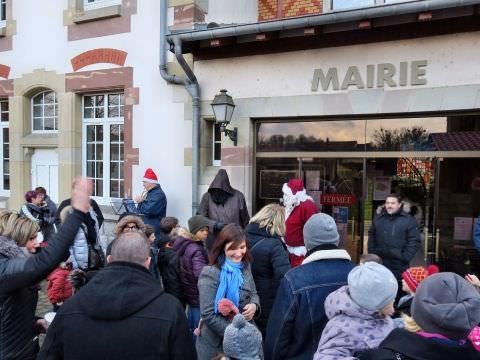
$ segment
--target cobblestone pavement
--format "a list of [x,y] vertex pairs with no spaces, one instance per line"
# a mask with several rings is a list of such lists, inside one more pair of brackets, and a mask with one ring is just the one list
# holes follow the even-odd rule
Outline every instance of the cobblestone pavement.
[[[52,311],[53,307],[51,303],[48,301],[47,294],[47,281],[45,280],[40,283],[41,290],[39,292],[39,297],[37,305],[36,314],[36,315],[40,317],[44,317],[45,314]],[[42,344],[45,336],[44,334],[40,335],[40,345]]]

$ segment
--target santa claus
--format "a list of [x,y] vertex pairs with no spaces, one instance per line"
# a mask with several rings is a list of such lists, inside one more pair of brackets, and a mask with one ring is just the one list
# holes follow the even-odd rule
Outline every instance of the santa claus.
[[286,226],[285,241],[289,255],[291,266],[292,268],[301,264],[306,254],[306,249],[304,245],[303,232],[303,228],[308,219],[317,212],[317,208],[311,197],[306,194],[306,192],[302,179],[293,179],[284,184],[282,189],[283,193],[283,201],[286,211]]

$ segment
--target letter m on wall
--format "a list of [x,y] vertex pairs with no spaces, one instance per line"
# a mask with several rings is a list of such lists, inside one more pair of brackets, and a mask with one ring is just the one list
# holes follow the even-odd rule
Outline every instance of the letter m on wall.
[[336,68],[329,68],[326,75],[324,73],[322,69],[315,69],[312,81],[311,91],[318,91],[319,82],[324,92],[328,89],[331,83],[333,90],[338,90],[339,86],[338,73]]

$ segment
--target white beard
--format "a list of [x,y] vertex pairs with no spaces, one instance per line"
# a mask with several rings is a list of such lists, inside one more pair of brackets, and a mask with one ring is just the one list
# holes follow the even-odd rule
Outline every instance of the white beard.
[[306,190],[299,191],[298,190],[296,194],[293,194],[291,190],[287,185],[288,184],[284,184],[282,189],[283,193],[283,203],[285,207],[286,215],[286,219],[289,219],[288,218],[293,211],[295,207],[299,205],[300,203],[305,201],[307,200],[311,200],[313,201],[311,197],[306,194]]

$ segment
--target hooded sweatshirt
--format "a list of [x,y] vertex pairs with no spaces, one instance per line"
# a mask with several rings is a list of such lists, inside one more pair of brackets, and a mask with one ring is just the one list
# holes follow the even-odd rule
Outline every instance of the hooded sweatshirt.
[[195,359],[195,352],[183,309],[178,301],[172,296],[164,292],[145,267],[139,265],[125,262],[113,262],[97,274],[73,297],[62,306],[50,328],[38,359],[114,359]]
[[365,349],[376,348],[387,336],[394,328],[393,320],[389,317],[384,317],[377,311],[373,311],[365,309],[356,304],[351,298],[348,292],[348,286],[343,286],[329,295],[325,301],[325,312],[329,320],[322,334],[317,351],[314,356],[314,360],[355,359],[354,352]]

